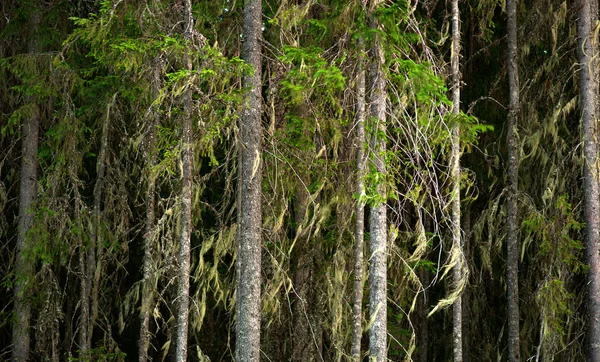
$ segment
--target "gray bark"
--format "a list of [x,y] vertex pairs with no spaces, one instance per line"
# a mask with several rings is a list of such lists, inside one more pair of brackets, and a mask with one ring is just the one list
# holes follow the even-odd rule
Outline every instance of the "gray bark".
[[[371,207],[370,220],[370,281],[370,350],[370,359],[377,362],[386,361],[387,357],[387,254],[386,187],[383,181],[377,186],[377,191],[382,201],[375,204]],[[385,174],[386,170],[384,155],[386,148],[385,136],[382,140],[379,135],[385,135],[386,129],[386,83],[383,69],[384,63],[384,54],[380,37],[377,33],[374,38],[370,56],[371,60],[369,77],[370,101],[370,116],[376,123],[373,127],[374,131],[370,141],[371,152],[370,159],[378,173]],[[383,2],[380,0],[372,0],[371,10],[375,9]],[[370,26],[375,29],[380,27],[377,20],[372,19]]]
[[[149,119],[146,149],[148,181],[146,193],[146,221],[144,237],[144,250],[142,298],[140,335],[139,346],[139,362],[146,362],[148,358],[148,350],[150,343],[150,318],[154,304],[154,290],[155,280],[154,267],[155,269],[154,260],[155,250],[154,246],[153,229],[155,221],[155,177],[153,170],[156,163],[156,129],[158,122],[158,112],[153,104]],[[161,76],[163,64],[159,54],[153,61],[152,92],[152,100],[154,101],[158,98],[161,85]]]
[[[29,285],[32,281],[34,271],[30,260],[26,260],[25,255],[30,246],[30,241],[27,234],[33,225],[35,216],[35,212],[31,209],[36,198],[38,174],[38,144],[40,116],[35,97],[27,97],[26,102],[31,104],[33,109],[29,118],[25,119],[22,126],[21,169],[19,192],[19,209],[18,232],[16,248],[14,299],[14,320],[12,336],[13,343],[11,353],[11,360],[17,362],[24,362],[29,360],[30,348],[30,330],[31,308],[27,299],[29,292]],[[34,34],[28,45],[28,52],[34,55],[39,52],[40,45]],[[38,11],[34,11],[30,20],[32,29],[37,29],[40,20]]]
[[518,239],[518,208],[517,199],[519,154],[518,133],[518,119],[520,111],[519,98],[519,84],[517,58],[517,21],[516,16],[517,0],[507,0],[508,26],[508,62],[509,96],[510,102],[509,107],[507,140],[508,146],[508,186],[507,209],[507,264],[508,344],[509,362],[516,362],[520,361],[519,352],[519,316],[518,273],[519,244]]
[[[193,152],[192,147],[192,89],[189,85],[183,96],[184,110],[184,115],[182,127],[182,182],[181,205],[181,237],[180,241],[178,298],[179,302],[177,335],[176,358],[178,362],[186,361],[187,357],[188,339],[189,309],[190,262],[191,225]],[[184,0],[184,38],[190,47],[193,40],[193,32],[194,24],[192,16],[191,0]],[[184,54],[184,66],[187,72],[191,72],[192,68],[191,56],[188,49]]]
[[[460,255],[457,259],[453,269],[453,280],[457,288],[464,277],[463,273],[463,261],[461,240],[460,217],[460,134],[459,124],[456,122],[453,127],[451,140],[452,144],[451,167],[451,177],[453,185],[452,196],[452,232],[453,246]],[[453,105],[452,112],[456,117],[460,112],[460,72],[459,68],[460,58],[460,17],[458,5],[458,0],[452,0],[452,47],[451,58],[452,80],[452,97]],[[455,362],[462,362],[462,347],[462,296],[459,295],[453,305],[453,354]]]
[[262,214],[262,138],[261,51],[262,5],[260,0],[247,0],[244,5],[244,31],[243,58],[253,69],[253,74],[243,76],[243,84],[248,90],[245,96],[245,102],[240,125],[242,141],[240,152],[241,162],[240,179],[241,177],[240,230],[236,262],[237,274],[237,304],[236,345],[235,349],[236,361],[241,362],[259,361],[260,357],[261,274]]
[[586,347],[588,360],[594,362],[600,361],[600,231],[600,203],[599,182],[597,162],[598,152],[596,118],[595,110],[596,110],[598,86],[596,59],[598,55],[597,40],[593,33],[596,18],[591,9],[597,9],[597,2],[593,0],[579,0],[578,36],[578,48],[580,68],[580,102],[582,113],[582,133],[581,138],[583,143],[584,161],[584,205],[586,226],[585,235],[585,252],[586,262],[589,266],[587,278],[587,326]]
[[[365,95],[366,91],[365,82],[364,60],[362,52],[362,46],[360,46],[358,78],[357,81],[357,117],[355,146],[357,150],[357,156],[356,193],[359,198],[356,203],[355,240],[354,269],[354,293],[352,319],[352,340],[351,349],[352,359],[356,362],[360,362],[361,358],[362,320],[362,308],[364,281],[363,279],[364,219],[364,203],[360,198],[364,192],[364,177],[366,165],[365,164],[365,135],[366,99]],[[363,43],[361,38],[360,43]]]

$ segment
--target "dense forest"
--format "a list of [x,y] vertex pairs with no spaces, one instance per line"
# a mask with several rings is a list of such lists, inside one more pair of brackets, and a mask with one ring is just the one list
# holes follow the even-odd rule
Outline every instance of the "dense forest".
[[212,0],[0,0],[0,360],[23,361],[466,361],[600,361],[600,184],[598,156],[599,31],[598,0]]

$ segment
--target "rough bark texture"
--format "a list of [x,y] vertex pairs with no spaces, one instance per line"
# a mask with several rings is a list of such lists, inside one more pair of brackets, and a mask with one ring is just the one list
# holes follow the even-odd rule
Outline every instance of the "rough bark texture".
[[[154,108],[150,113],[146,149],[148,180],[146,195],[146,223],[144,233],[144,247],[143,280],[141,316],[139,350],[139,362],[146,362],[148,358],[148,349],[150,342],[150,317],[154,304],[154,283],[155,278],[154,269],[154,257],[155,251],[153,239],[153,230],[155,219],[155,177],[152,171],[156,163],[156,154],[155,150],[156,140],[156,127],[158,123],[158,113]],[[159,54],[153,61],[152,94],[152,99],[155,100],[158,98],[161,85],[161,76],[163,64]]]
[[[459,126],[456,122],[452,129],[452,141],[451,174],[453,184],[452,197],[452,226],[453,246],[460,255],[457,259],[453,271],[453,279],[457,288],[461,283],[463,276],[463,263],[460,222],[460,143]],[[452,48],[451,57],[452,79],[452,96],[453,106],[452,113],[457,116],[460,112],[460,72],[459,68],[460,56],[460,21],[458,4],[458,0],[452,0]],[[462,362],[462,347],[462,298],[459,294],[453,305],[453,354],[455,362]]]
[[262,156],[262,142],[261,49],[262,5],[260,0],[247,0],[244,5],[244,31],[243,58],[253,69],[253,74],[244,76],[243,83],[248,90],[245,97],[245,102],[240,124],[242,143],[240,151],[241,162],[241,214],[240,237],[238,246],[236,263],[237,271],[237,295],[238,311],[236,329],[236,361],[241,362],[259,361],[260,357],[261,274],[262,215]]
[[366,165],[365,164],[365,123],[366,113],[365,80],[364,61],[361,46],[361,51],[359,55],[359,72],[357,82],[357,117],[355,146],[357,150],[356,194],[359,195],[356,205],[355,238],[354,269],[354,292],[352,320],[352,340],[351,349],[352,359],[356,362],[360,362],[361,350],[362,328],[362,311],[363,291],[364,283],[363,279],[364,219],[364,203],[360,198],[364,193],[364,177]]
[[[35,97],[27,97],[26,102],[31,103],[33,108],[30,117],[24,120],[22,125],[21,170],[19,192],[19,211],[18,232],[16,248],[14,300],[14,320],[12,336],[13,344],[11,354],[12,362],[24,362],[29,360],[30,348],[30,330],[31,308],[27,300],[28,290],[33,277],[33,264],[25,258],[29,245],[27,233],[33,225],[35,214],[31,208],[36,198],[38,174],[38,156],[39,118],[39,110],[36,104]],[[38,54],[40,45],[34,34],[28,45],[29,54]],[[34,11],[30,20],[32,29],[37,29],[40,20],[38,11]]]
[[[371,207],[370,220],[370,304],[370,360],[378,362],[387,360],[387,244],[386,201],[386,188],[382,181],[376,188],[381,200]],[[385,61],[380,36],[375,34],[370,56],[371,60],[369,77],[370,101],[370,116],[376,122],[370,144],[371,148],[370,161],[374,164],[377,171],[382,174],[386,174],[386,168],[384,160],[384,155],[386,148],[385,139],[378,137],[386,132],[386,98],[385,81],[383,67]],[[373,0],[371,10],[375,9],[381,4],[381,0]],[[374,18],[371,22],[371,28],[376,29],[380,27],[378,23]]]
[[[295,362],[310,362],[320,360],[320,351],[322,342],[320,330],[321,326],[318,321],[317,299],[315,293],[314,283],[318,275],[315,271],[315,252],[314,245],[310,245],[309,230],[305,228],[300,230],[296,240],[292,258],[294,266],[293,276],[294,294],[294,301],[292,306],[293,332],[293,347],[291,360]],[[301,181],[295,192],[295,221],[299,228],[306,226],[307,222],[309,202],[309,194],[305,187],[310,184],[310,178],[304,175],[300,175]],[[300,111],[305,115],[307,113]]]
[[[184,95],[184,117],[182,127],[182,156],[183,166],[181,204],[181,234],[179,264],[180,269],[178,295],[179,302],[176,355],[176,361],[187,361],[189,310],[190,259],[191,227],[192,185],[193,151],[191,147],[192,135],[192,90],[189,86]],[[184,39],[190,43],[193,41],[193,24],[191,0],[184,0],[185,15],[184,24]],[[185,69],[190,73],[192,69],[192,63],[189,51],[185,51],[184,62]]]
[[470,343],[471,334],[470,333],[471,313],[470,309],[471,305],[471,291],[469,281],[470,274],[472,264],[471,260],[473,253],[471,249],[471,214],[470,209],[468,206],[466,210],[461,216],[461,218],[463,237],[463,250],[465,257],[465,266],[469,271],[469,276],[462,295],[462,329],[463,337],[462,341],[463,351],[463,362],[469,361]]
[[517,0],[507,0],[508,26],[508,62],[509,96],[510,102],[509,107],[507,140],[508,148],[508,186],[507,209],[507,269],[508,339],[508,361],[515,362],[520,361],[519,352],[519,321],[518,266],[519,251],[518,234],[518,211],[517,198],[519,151],[517,127],[520,110],[519,99],[519,84],[517,58],[517,16],[516,12]]
[[600,258],[599,254],[600,238],[600,204],[599,183],[597,163],[598,152],[596,118],[595,110],[597,101],[598,83],[596,67],[596,59],[598,55],[597,42],[593,33],[593,23],[595,26],[596,14],[592,14],[592,9],[598,9],[594,0],[580,0],[578,27],[578,48],[580,68],[580,101],[582,113],[582,135],[584,158],[584,202],[586,226],[585,237],[585,252],[586,262],[589,266],[587,278],[587,334],[586,339],[588,360],[594,362],[600,361]]

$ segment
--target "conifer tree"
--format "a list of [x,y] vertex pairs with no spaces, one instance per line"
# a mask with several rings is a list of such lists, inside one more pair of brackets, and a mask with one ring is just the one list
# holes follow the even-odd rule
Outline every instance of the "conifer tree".
[[[16,251],[14,301],[14,321],[12,337],[12,361],[17,362],[29,361],[30,355],[30,326],[31,320],[30,289],[33,282],[34,273],[33,264],[27,257],[31,251],[32,236],[28,234],[34,224],[35,216],[34,204],[37,192],[38,170],[38,151],[40,119],[40,113],[35,95],[25,97],[25,101],[31,109],[24,121],[21,130],[21,169],[19,191],[19,215]],[[31,12],[30,24],[32,33],[28,42],[28,53],[33,57],[41,51],[41,45],[38,39],[38,27],[40,23],[40,11],[36,8]]]
[[[460,160],[461,147],[460,142],[460,126],[457,118],[452,129],[451,144],[452,142],[451,157],[451,164],[450,169],[452,184],[452,213],[451,218],[452,246],[455,262],[453,269],[453,281],[458,289],[464,277],[463,254],[461,236],[461,224],[460,220],[461,216],[460,185],[461,181]],[[451,64],[452,78],[451,82],[452,100],[452,113],[456,118],[460,113],[460,52],[461,48],[460,43],[461,38],[460,33],[460,16],[458,4],[458,0],[452,0],[452,39]],[[459,294],[453,304],[453,353],[455,362],[462,362],[462,357],[463,353],[462,346],[463,341],[462,326],[462,296]],[[461,289],[458,293],[462,293]]]
[[587,317],[587,330],[586,339],[588,360],[594,362],[600,361],[600,197],[598,167],[597,168],[598,150],[596,116],[598,84],[597,64],[598,50],[597,37],[595,33],[595,27],[597,16],[592,10],[597,8],[597,0],[579,0],[579,15],[577,27],[578,33],[578,49],[580,69],[580,101],[582,114],[581,119],[581,137],[583,142],[584,194],[586,228],[585,233],[585,251],[586,261],[589,267],[587,279],[587,297],[586,301]]
[[[178,310],[178,315],[176,357],[177,361],[187,361],[188,339],[189,309],[191,235],[192,227],[192,172],[193,164],[192,133],[193,101],[191,84],[187,84],[183,97],[183,112],[181,146],[182,151],[181,228],[180,244],[179,267]],[[191,0],[184,0],[184,28],[183,35],[188,47],[184,54],[184,69],[191,78],[192,64],[190,50],[193,46],[194,38],[194,25]]]
[[240,123],[241,139],[239,153],[241,158],[239,174],[240,180],[239,223],[239,240],[237,245],[236,280],[237,295],[236,306],[236,343],[235,350],[236,360],[242,362],[260,361],[261,285],[262,216],[262,96],[261,92],[262,78],[261,66],[262,62],[261,49],[262,5],[260,0],[249,0],[244,3],[244,40],[242,56],[245,62],[252,67],[251,72],[243,77],[243,84],[246,90]]
[[[386,167],[385,163],[386,141],[386,81],[384,67],[385,61],[382,40],[378,32],[374,34],[369,54],[370,61],[369,70],[369,82],[367,88],[369,92],[371,126],[369,159],[371,171],[377,174],[375,188],[376,195],[370,210],[370,235],[369,278],[370,298],[369,302],[370,314],[369,320],[370,346],[370,359],[377,362],[386,361],[387,357],[387,246],[386,187],[385,183]],[[370,25],[371,29],[380,30],[379,23],[374,13],[382,4],[382,0],[371,0],[369,9],[371,14]]]
[[519,250],[518,235],[518,203],[517,205],[519,155],[518,134],[518,122],[520,110],[519,101],[519,83],[517,59],[517,0],[507,0],[508,24],[508,66],[509,88],[509,107],[507,140],[508,146],[508,187],[507,210],[507,273],[508,307],[509,361],[516,362],[520,361],[519,352],[519,320],[518,265]]

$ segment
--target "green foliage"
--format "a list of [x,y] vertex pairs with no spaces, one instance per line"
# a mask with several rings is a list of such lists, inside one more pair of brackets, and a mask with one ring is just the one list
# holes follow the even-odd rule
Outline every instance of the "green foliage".
[[88,356],[69,357],[68,362],[87,362],[91,361],[106,362],[118,362],[125,361],[127,356],[126,354],[118,349],[114,350],[107,348],[109,347],[102,346],[94,348],[90,351]]
[[321,101],[325,101],[335,108],[337,114],[341,114],[341,109],[337,95],[344,88],[346,79],[339,68],[335,64],[331,64],[322,57],[323,50],[318,47],[310,47],[302,48],[290,46],[285,46],[283,50],[285,54],[279,58],[283,63],[292,66],[285,79],[281,83],[286,99],[291,105],[299,105],[313,96],[326,98]]

